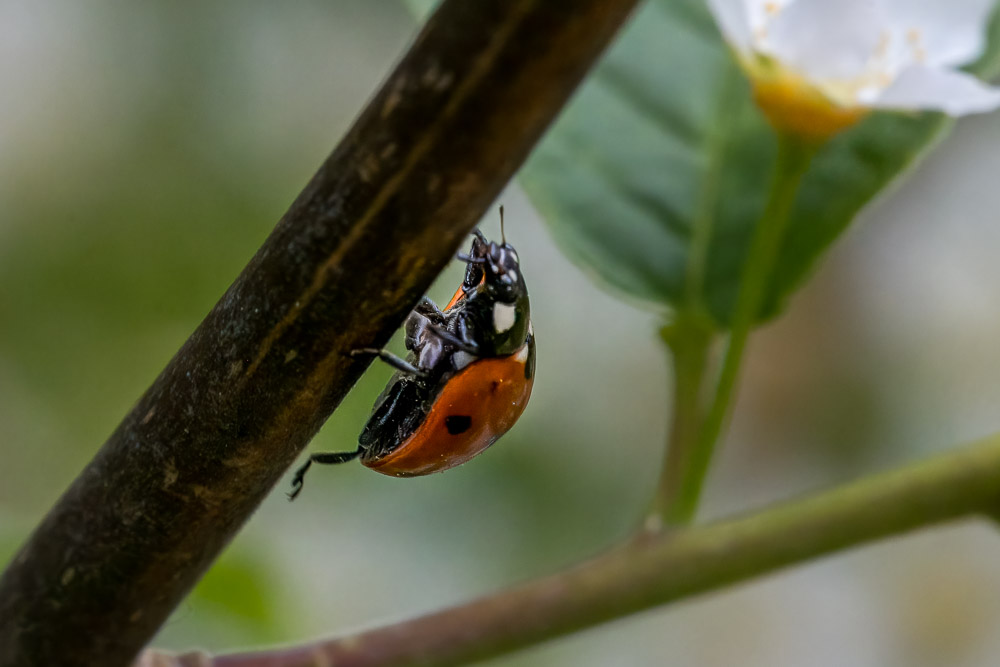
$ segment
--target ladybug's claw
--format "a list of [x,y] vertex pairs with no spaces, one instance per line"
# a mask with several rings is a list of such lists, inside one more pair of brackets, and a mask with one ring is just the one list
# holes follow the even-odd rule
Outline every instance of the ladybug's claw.
[[287,494],[290,502],[295,500],[303,488],[305,475],[313,463],[324,464],[337,464],[347,462],[352,460],[360,455],[361,448],[350,452],[329,452],[312,454],[309,458],[296,472],[292,479],[292,491]]
[[287,494],[289,501],[294,501],[301,491],[304,484],[304,477],[306,473],[311,466],[312,462],[312,457],[310,457],[303,466],[298,469],[292,479],[292,491]]

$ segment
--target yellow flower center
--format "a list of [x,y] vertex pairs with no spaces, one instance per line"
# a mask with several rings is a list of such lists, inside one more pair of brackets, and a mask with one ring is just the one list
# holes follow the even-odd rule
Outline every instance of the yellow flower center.
[[862,106],[840,104],[796,72],[781,66],[769,58],[758,56],[751,62],[744,61],[744,65],[750,75],[755,101],[770,122],[778,131],[790,133],[812,142],[821,142],[856,123],[867,115],[869,110]]

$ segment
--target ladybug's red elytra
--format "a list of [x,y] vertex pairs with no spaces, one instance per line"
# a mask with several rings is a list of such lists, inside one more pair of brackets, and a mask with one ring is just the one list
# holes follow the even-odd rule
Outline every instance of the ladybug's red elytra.
[[464,281],[443,311],[425,296],[408,318],[405,325],[405,345],[409,353],[405,360],[381,349],[354,350],[353,355],[374,354],[397,369],[375,404],[355,451],[313,454],[293,477],[290,499],[294,499],[302,489],[305,474],[313,463],[336,464],[359,458],[366,467],[387,475],[410,478],[456,467],[482,452],[512,427],[524,409],[530,395],[534,378],[535,350],[528,294],[516,251],[506,240],[491,242],[477,229],[468,255],[458,254],[458,259],[468,263]]

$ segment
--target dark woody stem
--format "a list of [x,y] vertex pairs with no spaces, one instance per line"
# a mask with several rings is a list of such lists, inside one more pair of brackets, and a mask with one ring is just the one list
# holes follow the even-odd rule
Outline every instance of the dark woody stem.
[[369,360],[349,357],[349,350],[384,345],[512,175],[637,3],[633,0],[445,0],[341,142],[292,205],[257,254],[38,527],[0,578],[0,667],[28,665],[127,666],[226,545],[367,367]]

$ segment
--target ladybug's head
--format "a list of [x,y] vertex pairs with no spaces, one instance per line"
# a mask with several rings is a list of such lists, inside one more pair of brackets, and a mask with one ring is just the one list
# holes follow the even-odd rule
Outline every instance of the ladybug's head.
[[484,265],[484,285],[489,295],[498,301],[514,303],[527,291],[520,268],[518,255],[514,248],[508,243],[504,242],[500,244],[490,242]]
[[520,268],[518,255],[513,246],[504,240],[500,243],[489,241],[479,230],[475,230],[475,235],[469,255],[465,258],[468,264],[463,287],[466,293],[474,292],[483,293],[495,301],[514,303],[526,296],[527,290]]

